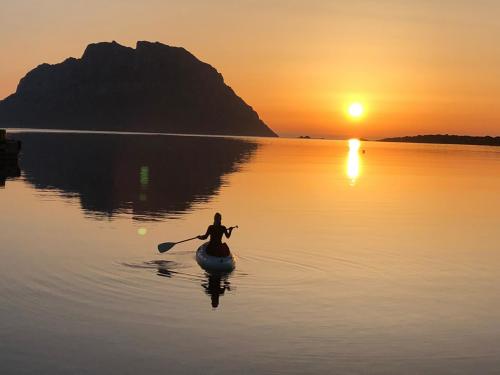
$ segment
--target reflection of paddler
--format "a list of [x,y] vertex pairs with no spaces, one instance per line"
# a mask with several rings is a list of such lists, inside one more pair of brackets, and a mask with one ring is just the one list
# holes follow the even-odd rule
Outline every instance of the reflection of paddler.
[[227,228],[221,224],[222,217],[220,213],[216,213],[214,216],[214,224],[209,226],[205,234],[198,236],[198,239],[204,240],[210,237],[209,243],[208,243],[206,251],[208,255],[222,257],[226,257],[230,255],[230,250],[226,243],[222,243],[222,238],[224,235],[228,238],[230,238],[232,231],[235,227]]
[[219,304],[219,300],[220,296],[224,295],[225,291],[228,290],[230,291],[230,284],[227,278],[227,275],[219,274],[207,274],[208,278],[207,282],[202,283],[203,288],[204,288],[206,293],[211,297],[211,304],[213,308],[217,308]]

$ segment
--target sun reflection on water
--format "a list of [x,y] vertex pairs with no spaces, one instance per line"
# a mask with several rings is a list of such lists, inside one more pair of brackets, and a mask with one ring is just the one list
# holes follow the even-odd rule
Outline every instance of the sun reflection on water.
[[360,150],[361,143],[359,139],[348,139],[349,151],[346,166],[346,172],[351,181],[349,185],[354,186],[361,172],[361,163],[359,153],[359,148]]

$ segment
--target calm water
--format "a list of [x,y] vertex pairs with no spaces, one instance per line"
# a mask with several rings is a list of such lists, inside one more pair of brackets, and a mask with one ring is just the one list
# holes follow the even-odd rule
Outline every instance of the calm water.
[[[165,373],[194,374],[497,374],[500,367],[500,148],[489,147],[363,143],[359,146],[342,141],[250,139],[134,135],[17,133],[15,137],[23,140],[23,152],[19,160],[20,178],[16,165],[2,165],[1,173],[7,180],[0,191],[1,223],[0,299],[0,361],[2,374],[120,374]],[[216,211],[222,212],[225,225],[240,225],[228,242],[237,258],[237,269],[227,277],[208,275],[197,266],[193,255],[200,241],[185,243],[160,256],[155,249],[159,242],[179,240],[203,233]]]

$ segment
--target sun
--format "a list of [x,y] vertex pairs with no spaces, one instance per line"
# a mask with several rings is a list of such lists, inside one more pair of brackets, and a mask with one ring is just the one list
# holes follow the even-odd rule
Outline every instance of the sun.
[[364,109],[362,104],[357,102],[353,103],[351,103],[348,108],[348,113],[351,118],[358,119],[362,117],[364,113]]

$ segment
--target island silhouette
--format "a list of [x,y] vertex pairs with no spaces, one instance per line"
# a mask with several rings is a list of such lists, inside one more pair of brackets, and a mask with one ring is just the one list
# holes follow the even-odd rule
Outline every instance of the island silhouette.
[[500,146],[500,136],[495,137],[487,136],[470,136],[460,135],[438,134],[429,134],[425,135],[408,136],[385,138],[378,141],[387,142],[395,142],[418,143],[448,144],[478,145],[495,146]]
[[249,160],[259,147],[257,143],[241,139],[213,137],[157,136],[140,135],[48,133],[20,133],[15,136],[23,142],[23,151],[19,163],[25,180],[39,190],[66,197],[78,198],[82,209],[88,217],[97,219],[112,218],[121,213],[129,214],[136,220],[154,221],[178,216],[191,209],[193,204],[207,201],[218,192],[225,182],[228,174],[236,172]]
[[184,48],[168,46],[157,42],[138,41],[135,49],[121,45],[113,41],[97,43],[88,45],[81,58],[69,58],[58,64],[41,64],[20,80],[16,92],[0,102],[0,126],[8,127],[121,131],[262,136],[277,136],[259,117],[257,113],[225,83],[222,75],[210,65],[199,60]]

